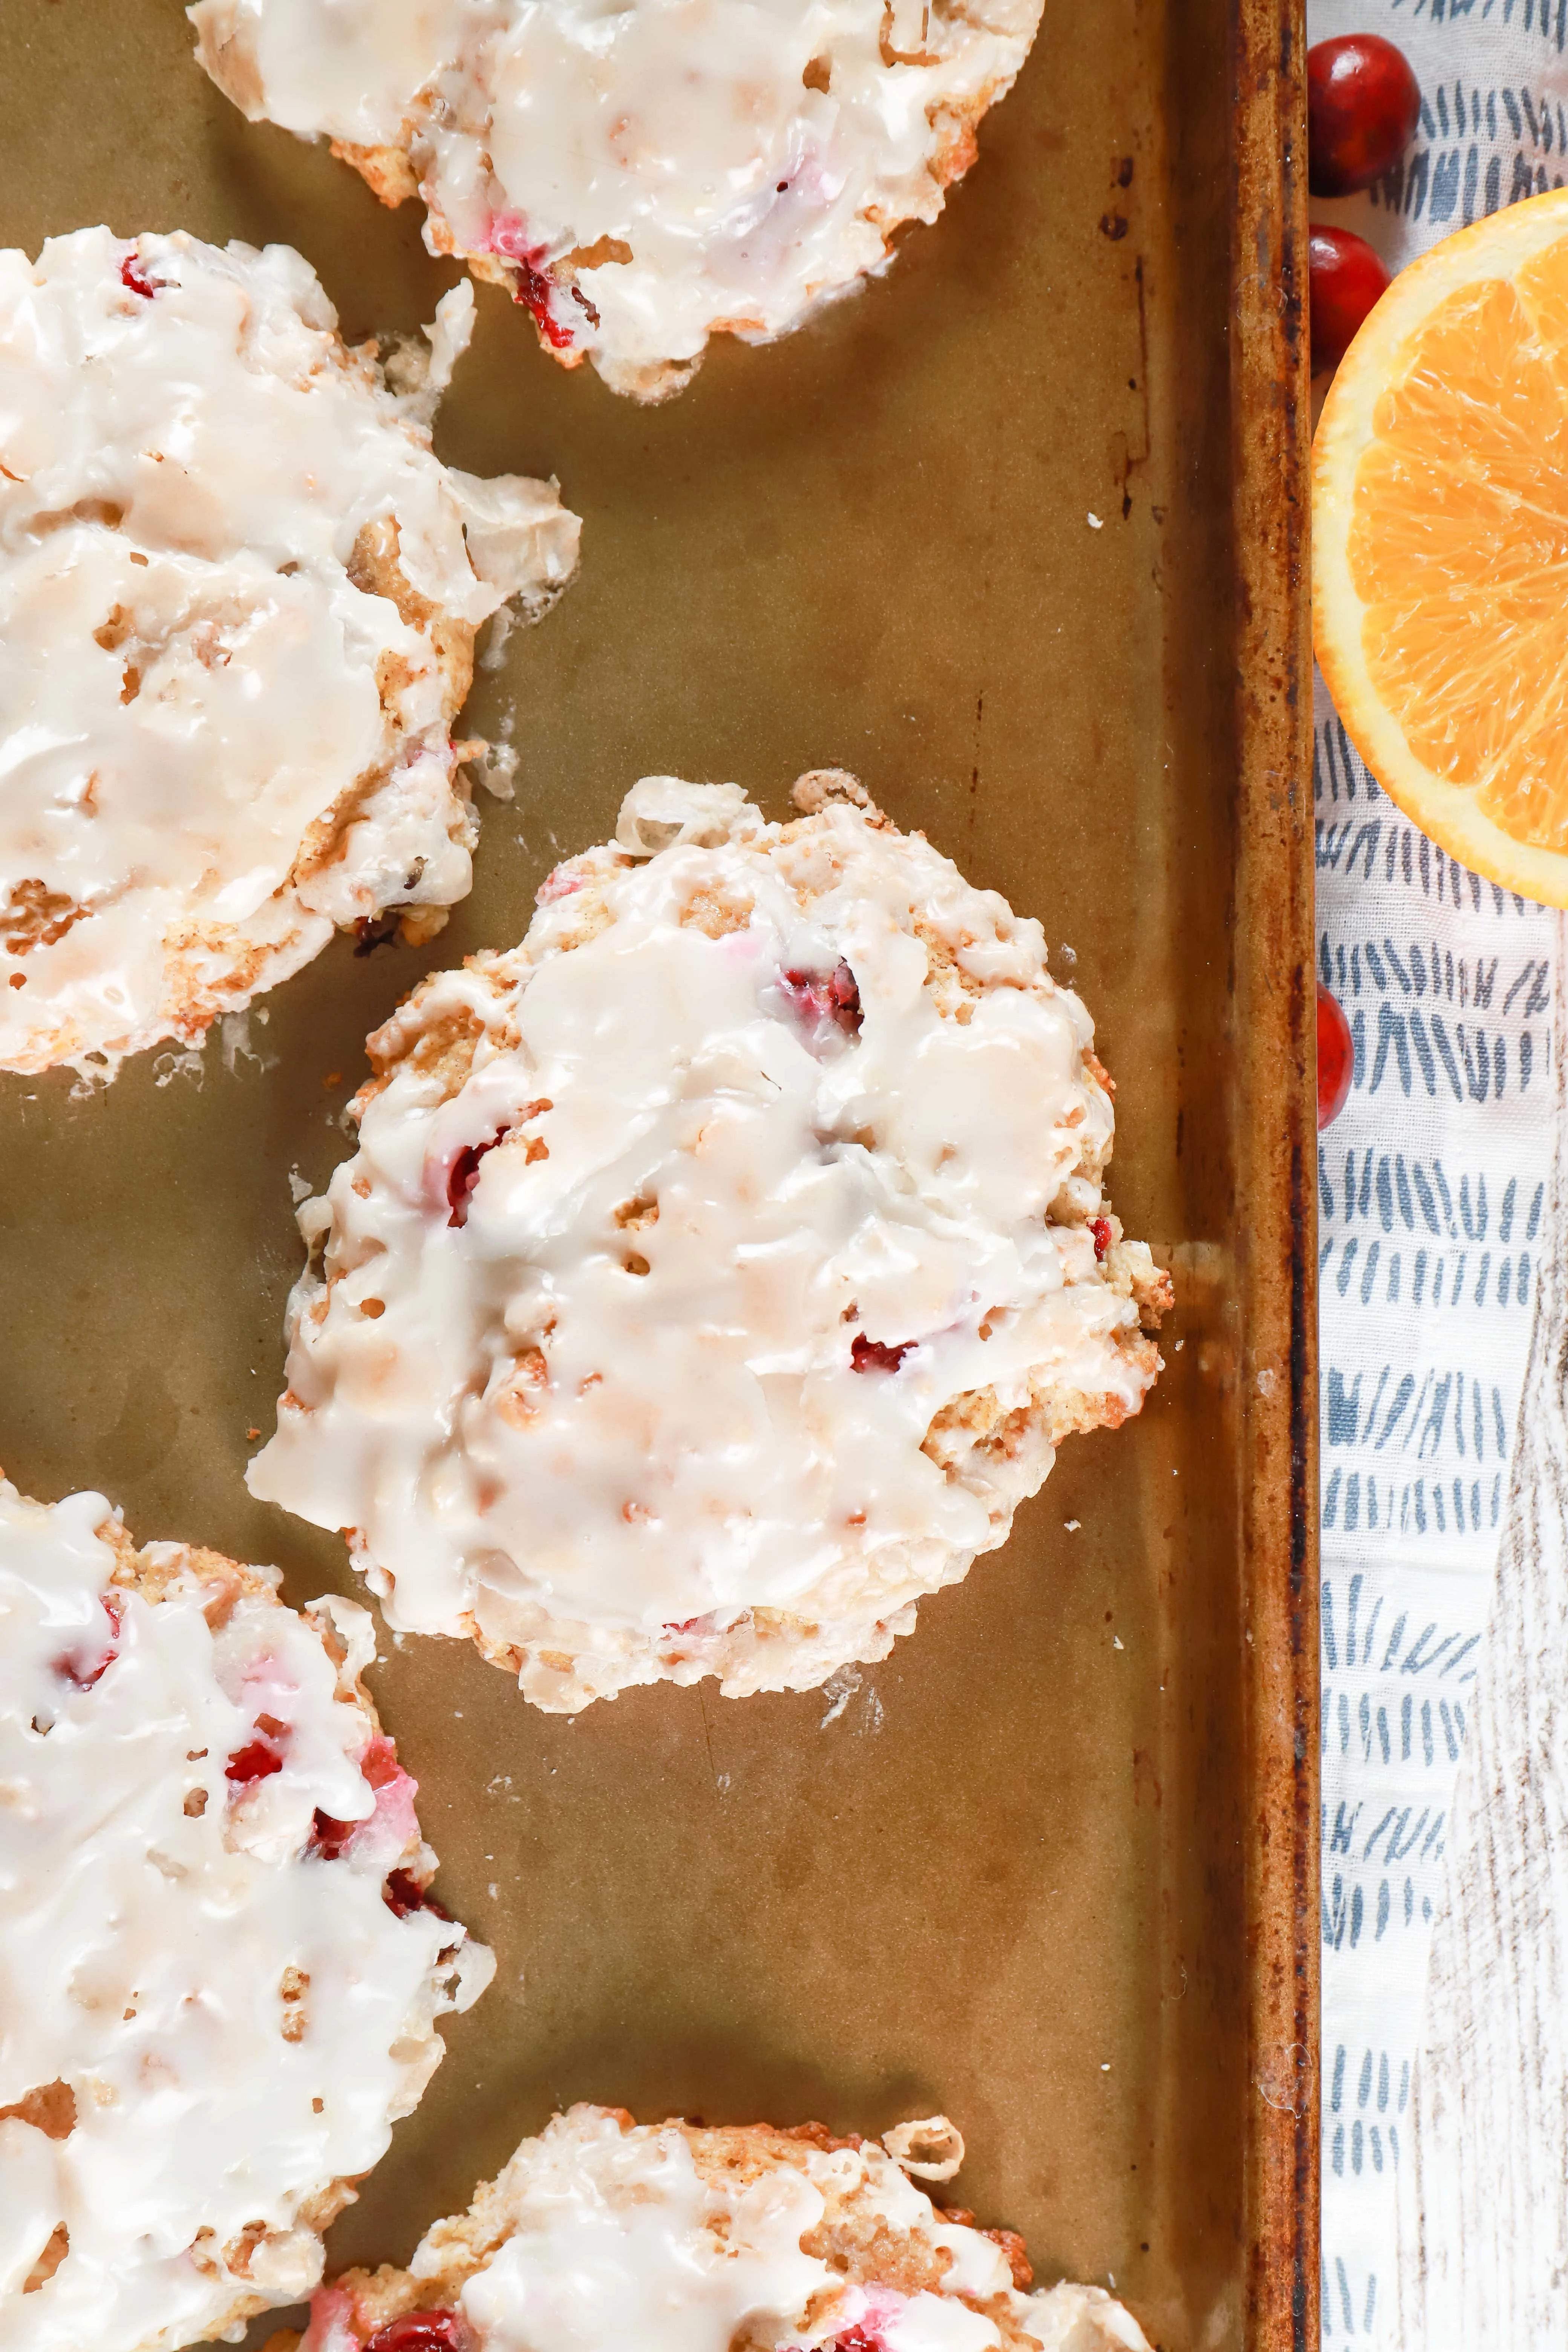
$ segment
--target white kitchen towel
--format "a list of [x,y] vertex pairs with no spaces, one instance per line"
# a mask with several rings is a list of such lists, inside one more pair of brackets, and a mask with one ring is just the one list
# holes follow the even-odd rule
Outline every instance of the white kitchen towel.
[[[1377,2343],[1393,2322],[1396,2178],[1447,1818],[1491,1588],[1532,1319],[1551,1178],[1556,917],[1465,873],[1405,821],[1353,753],[1319,679],[1314,719],[1319,971],[1352,1023],[1357,1077],[1347,1108],[1320,1141],[1322,1545],[1323,2339]],[[1423,89],[1419,133],[1398,168],[1363,196],[1311,203],[1311,216],[1355,228],[1396,268],[1470,220],[1562,182],[1568,170],[1568,0],[1309,0],[1309,38],[1376,30],[1405,50]]]

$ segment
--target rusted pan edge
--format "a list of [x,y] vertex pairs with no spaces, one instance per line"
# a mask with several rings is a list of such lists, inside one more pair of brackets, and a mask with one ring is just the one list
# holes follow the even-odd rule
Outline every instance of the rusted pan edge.
[[1238,1085],[1243,1514],[1248,1774],[1249,2105],[1247,2164],[1247,2352],[1315,2352],[1319,2342],[1319,1838],[1315,1018],[1307,466],[1309,445],[1304,0],[1231,0],[1233,129],[1232,382],[1234,517],[1237,597],[1238,859],[1234,1001]]

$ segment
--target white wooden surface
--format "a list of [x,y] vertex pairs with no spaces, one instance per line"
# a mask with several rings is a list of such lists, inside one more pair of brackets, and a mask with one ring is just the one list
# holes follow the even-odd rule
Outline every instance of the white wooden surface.
[[[1400,2169],[1398,2287],[1392,2343],[1399,2352],[1568,2352],[1568,1094],[1560,1054],[1554,1092],[1557,1153],[1550,1246],[1542,1253],[1535,1328],[1492,1610],[1447,1843],[1445,1896],[1435,1925],[1426,2013]],[[1564,1039],[1561,976],[1555,1034]]]

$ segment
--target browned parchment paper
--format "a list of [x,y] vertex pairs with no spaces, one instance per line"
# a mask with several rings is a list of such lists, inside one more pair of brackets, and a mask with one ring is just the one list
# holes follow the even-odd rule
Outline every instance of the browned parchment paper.
[[[1169,2352],[1306,2340],[1311,2284],[1267,2288],[1286,2211],[1309,2211],[1289,2052],[1311,1993],[1291,1946],[1310,1886],[1304,1773],[1280,1691],[1310,1684],[1277,1614],[1246,1643],[1258,1559],[1285,1556],[1284,1410],[1310,1372],[1310,1276],[1289,1287],[1286,1139],[1299,1136],[1310,1028],[1283,1007],[1306,948],[1293,833],[1257,850],[1275,920],[1237,892],[1240,832],[1259,789],[1285,806],[1291,779],[1238,788],[1235,665],[1273,609],[1237,635],[1232,461],[1251,465],[1254,499],[1289,490],[1238,432],[1230,383],[1230,19],[1265,53],[1261,0],[1049,0],[1038,47],[938,228],[909,234],[890,276],[771,351],[717,345],[690,393],[650,413],[548,362],[525,316],[481,287],[478,336],[437,423],[440,454],[473,470],[554,471],[586,524],[580,582],[474,695],[470,729],[515,714],[521,765],[513,805],[485,804],[475,892],[432,950],[354,959],[342,941],[189,1076],[143,1057],[106,1093],[74,1100],[69,1075],[0,1082],[0,1462],[39,1497],[100,1485],[142,1539],[174,1535],[284,1565],[291,1598],[354,1588],[341,1544],[248,1500],[240,1473],[280,1385],[282,1299],[298,1264],[289,1173],[318,1186],[348,1147],[338,1113],[363,1073],[362,1039],[430,962],[519,938],[547,866],[605,833],[628,783],[648,771],[740,780],[776,815],[797,771],[834,763],[1046,927],[1058,971],[1082,987],[1120,1088],[1115,1205],[1178,1274],[1163,1381],[1138,1423],[1070,1443],[1004,1553],[984,1559],[827,1723],[824,1698],[642,1690],[569,1721],[540,1716],[464,1646],[389,1640],[376,1689],[420,1788],[446,1901],[498,1950],[494,1990],[447,2033],[449,2058],[330,2242],[335,2263],[397,2258],[563,2101],[868,2130],[941,2106],[970,2139],[953,2199],[1026,2232],[1039,2276],[1110,2277]],[[8,104],[3,237],[26,247],[88,222],[295,243],[318,268],[350,336],[419,324],[457,272],[424,255],[414,205],[390,215],[322,151],[242,121],[197,71],[176,0],[0,0]],[[1250,1349],[1280,1366],[1279,1415],[1261,1414]],[[1266,1280],[1247,1271],[1249,1235],[1286,1234]],[[1297,1633],[1312,1563],[1302,1537],[1289,1575]],[[1245,203],[1281,202],[1255,158]],[[1310,1268],[1310,1205],[1296,1215],[1296,1258]],[[1298,1411],[1290,1491],[1308,1494]],[[1272,68],[1251,80],[1253,131]]]

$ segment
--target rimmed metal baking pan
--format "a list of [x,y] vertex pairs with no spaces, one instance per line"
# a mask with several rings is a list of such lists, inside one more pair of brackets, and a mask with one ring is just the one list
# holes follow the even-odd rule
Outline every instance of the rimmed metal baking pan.
[[[624,789],[648,771],[740,779],[776,814],[798,771],[847,765],[890,811],[1034,914],[1091,1007],[1120,1094],[1115,1205],[1176,1271],[1161,1387],[1138,1423],[1068,1444],[1008,1547],[942,1597],[831,1721],[820,1694],[724,1701],[707,1689],[639,1691],[570,1721],[540,1716],[465,1647],[390,1643],[378,1691],[415,1771],[447,1902],[499,1950],[495,1989],[448,2032],[449,2059],[331,2241],[335,2260],[398,2258],[562,2101],[875,2130],[940,2105],[968,2133],[963,2201],[1025,2231],[1040,2276],[1110,2277],[1168,2352],[1315,2344],[1315,1395],[1300,264],[1300,12],[1282,0],[1050,0],[1036,51],[938,228],[909,234],[889,276],[774,349],[717,348],[683,399],[647,412],[554,368],[493,289],[437,430],[441,453],[475,470],[555,471],[586,524],[580,583],[479,687],[471,727],[516,717],[518,799],[487,808],[475,890],[433,950],[355,959],[342,942],[188,1073],[149,1056],[87,1100],[64,1077],[2,1083],[0,1462],[38,1496],[100,1485],[142,1538],[174,1534],[285,1566],[292,1597],[353,1587],[342,1545],[249,1501],[240,1474],[279,1388],[281,1303],[298,1262],[289,1173],[318,1185],[347,1147],[337,1115],[363,1071],[362,1039],[431,961],[519,938],[549,864],[606,833]],[[25,247],[86,222],[295,243],[319,268],[350,335],[418,325],[454,274],[326,153],[241,121],[196,70],[174,0],[5,0],[10,133],[3,235]]]

